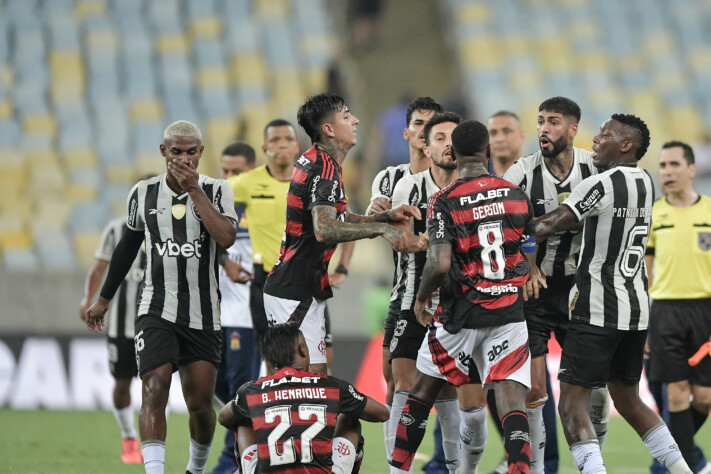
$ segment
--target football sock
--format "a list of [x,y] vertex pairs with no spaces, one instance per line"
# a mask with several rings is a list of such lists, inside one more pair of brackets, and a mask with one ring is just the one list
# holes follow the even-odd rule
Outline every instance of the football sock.
[[390,417],[388,421],[388,452],[391,461],[392,459],[392,454],[395,443],[398,424],[399,423],[402,411],[408,399],[409,392],[401,390],[394,393],[390,413]]
[[504,447],[508,458],[509,474],[530,473],[530,462],[531,452],[529,428],[528,420],[526,414],[520,411],[511,411],[502,418],[502,422],[504,434]]
[[589,409],[589,413],[594,429],[596,433],[600,449],[602,449],[608,430],[610,405],[607,387],[600,387],[592,390],[591,395]]
[[332,444],[332,459],[333,463],[332,472],[335,474],[351,474],[355,462],[356,454],[356,448],[348,439],[341,437],[334,437]]
[[663,422],[648,431],[642,438],[643,441],[652,456],[669,470],[671,474],[691,474],[692,472],[687,463],[682,456],[678,446],[667,427]]
[[596,439],[592,440],[588,440],[575,443],[570,446],[571,453],[576,466],[581,474],[594,474],[605,473],[607,472],[604,465],[598,441]]
[[130,405],[121,409],[113,408],[113,412],[116,420],[121,430],[122,438],[125,439],[136,439],[137,435],[134,423],[134,411]]
[[[390,426],[390,422],[389,418],[386,422],[382,423],[383,430],[384,436],[384,440],[386,455],[388,462],[392,459],[392,452],[390,442],[389,430]],[[389,413],[392,413],[392,405],[386,403],[386,407]]]
[[544,459],[546,440],[546,432],[542,414],[544,403],[532,408],[526,408],[526,414],[528,418],[528,422],[530,431],[530,440],[531,450],[530,469],[530,473],[541,474],[544,472]]
[[412,397],[408,397],[406,404],[402,411],[400,422],[398,422],[395,442],[391,464],[396,470],[395,472],[409,471],[411,469],[414,456],[423,439],[432,405],[422,400]]
[[487,419],[486,421],[487,411],[484,407],[474,407],[467,409],[460,409],[460,416],[461,420],[460,425],[460,468],[462,472],[469,473],[476,473],[478,464],[481,460],[486,443],[488,432]]
[[708,418],[708,413],[703,413],[697,410],[692,406],[691,409],[692,415],[694,422],[694,433],[698,432],[698,431]]
[[668,428],[677,444],[682,455],[689,466],[696,466],[695,460],[694,431],[694,420],[691,407],[682,411],[669,413],[669,426]]
[[189,471],[193,474],[203,474],[211,449],[211,444],[200,444],[191,438],[190,439],[190,444],[189,451],[190,455],[188,464],[186,468]]
[[160,440],[153,439],[144,441],[141,444],[141,449],[144,461],[144,466],[146,474],[164,474],[165,458],[165,442]]
[[454,472],[459,466],[460,422],[460,415],[458,403],[458,399],[455,398],[451,399],[445,399],[437,400],[434,405],[440,424],[442,435],[442,446],[444,453],[447,468],[450,472]]

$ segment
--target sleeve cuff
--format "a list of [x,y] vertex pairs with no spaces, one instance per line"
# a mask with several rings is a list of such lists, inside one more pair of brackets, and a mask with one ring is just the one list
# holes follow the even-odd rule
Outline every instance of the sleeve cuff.
[[576,222],[580,222],[581,220],[581,216],[575,208],[575,207],[565,202],[560,205],[567,207],[570,211],[571,211],[575,218]]

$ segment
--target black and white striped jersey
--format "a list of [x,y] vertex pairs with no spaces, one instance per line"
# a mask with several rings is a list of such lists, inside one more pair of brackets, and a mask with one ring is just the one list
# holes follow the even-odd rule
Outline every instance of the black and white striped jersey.
[[[176,324],[196,329],[220,329],[220,321],[217,246],[203,224],[198,211],[187,193],[178,194],[168,186],[165,173],[156,177],[137,183],[129,193],[127,225],[130,230],[144,231],[147,260],[147,268],[138,310],[138,316],[149,314],[160,317]],[[237,220],[232,189],[226,181],[199,175],[199,184],[214,207],[236,225]]]
[[[566,178],[562,180],[558,179],[548,168],[540,151],[527,156],[520,159],[509,168],[503,178],[522,189],[528,196],[533,206],[534,212],[534,217],[539,217],[556,209],[577,185],[586,178],[599,172],[593,164],[591,152],[577,148],[573,148],[573,165],[570,172]],[[581,237],[579,232],[563,231],[549,237],[547,241],[539,243],[536,262],[538,266],[552,283],[562,280],[566,276],[571,276],[575,274],[577,255],[580,249]]]
[[[146,255],[143,248],[139,252],[119,289],[118,295],[113,301],[109,308],[107,316],[108,320],[107,337],[112,338],[121,338],[134,339],[134,324],[137,310],[139,289],[143,278],[146,265]],[[110,262],[113,253],[126,228],[126,218],[119,217],[112,220],[107,224],[102,233],[100,244],[94,255],[96,259]]]
[[650,231],[654,191],[651,178],[646,171],[633,164],[616,167],[584,180],[562,204],[570,209],[578,220],[585,219],[580,253],[574,286],[570,296],[571,319],[581,320],[595,326],[614,328],[620,330],[643,330],[648,327],[649,315],[646,268],[644,258],[648,238]]
[[[371,197],[371,204],[376,198],[383,197],[389,200],[398,182],[404,177],[412,175],[409,163],[406,163],[395,166],[390,166],[380,171],[376,176],[372,184]],[[405,290],[405,283],[408,254],[393,251],[394,270],[391,297],[391,303],[401,300]]]
[[[413,175],[409,175],[402,178],[395,187],[392,196],[392,207],[395,208],[401,205],[411,205],[419,208],[422,220],[413,220],[413,234],[420,235],[427,231],[427,210],[429,198],[441,190],[434,182],[430,169]],[[426,260],[426,251],[408,254],[404,271],[404,281],[405,285],[400,310],[405,311],[414,309],[415,297],[417,293]]]

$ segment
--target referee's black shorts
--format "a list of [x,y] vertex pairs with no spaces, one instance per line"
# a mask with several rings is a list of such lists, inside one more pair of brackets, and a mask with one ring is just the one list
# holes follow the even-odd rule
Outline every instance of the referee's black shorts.
[[649,381],[663,383],[687,381],[695,385],[711,387],[711,357],[704,357],[696,367],[690,367],[688,360],[711,336],[711,298],[688,300],[654,300],[651,307],[649,336],[650,352],[650,366]]

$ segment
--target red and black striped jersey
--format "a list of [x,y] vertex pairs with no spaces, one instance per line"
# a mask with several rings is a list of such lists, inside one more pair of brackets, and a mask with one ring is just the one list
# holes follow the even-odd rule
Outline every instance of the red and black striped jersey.
[[338,379],[288,367],[278,370],[273,375],[242,385],[231,404],[236,416],[251,418],[258,447],[258,472],[269,473],[330,473],[332,464],[332,445],[338,413],[359,417],[368,400],[349,383]]
[[314,206],[323,205],[335,207],[337,211],[337,218],[343,222],[345,217],[347,202],[343,185],[340,166],[328,153],[313,146],[296,161],[287,197],[286,225],[278,260],[267,278],[264,289],[265,293],[282,298],[301,301],[313,297],[323,301],[333,296],[328,277],[328,264],[338,244],[318,242],[314,234],[311,212]]
[[430,198],[428,209],[428,228],[431,245],[443,243],[452,245],[452,261],[447,279],[442,286],[438,316],[448,331],[455,332],[464,327],[473,329],[503,325],[512,322],[524,321],[521,288],[529,278],[530,266],[521,251],[521,242],[534,233],[532,206],[525,193],[507,181],[489,175],[475,178],[461,178]]

